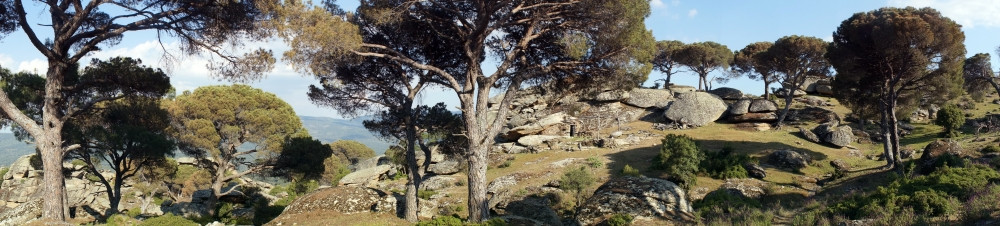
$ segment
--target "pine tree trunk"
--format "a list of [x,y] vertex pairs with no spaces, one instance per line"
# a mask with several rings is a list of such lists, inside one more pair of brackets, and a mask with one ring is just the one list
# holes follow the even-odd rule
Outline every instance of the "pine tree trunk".
[[886,168],[891,169],[896,167],[893,154],[891,142],[892,144],[891,128],[888,124],[890,120],[889,121],[887,110],[887,106],[883,105],[881,111],[881,119],[880,126],[882,130],[883,140],[883,146],[884,150],[883,155],[886,161]]
[[[404,121],[406,128],[406,166],[409,172],[405,198],[405,207],[404,218],[410,222],[418,222],[418,204],[417,193],[419,188],[418,184],[420,180],[419,167],[416,160],[415,151],[416,136],[415,132],[413,114],[414,113],[410,110],[405,111],[406,117]],[[430,160],[430,156],[425,156],[425,162]],[[408,106],[407,109],[411,109]]]
[[46,135],[41,138],[35,137],[39,145],[43,167],[43,200],[42,217],[47,220],[63,222],[66,220],[65,211],[66,202],[65,183],[63,176],[62,169],[63,156],[62,154],[61,145],[57,145],[61,139],[58,133],[53,133],[49,131],[45,131]]
[[774,127],[779,129],[782,125],[790,109],[790,106],[793,99],[793,95],[789,94],[787,94],[784,99],[785,99],[785,105],[780,114],[777,121],[775,122]]
[[769,99],[769,94],[770,96],[769,89],[769,83],[765,82],[764,85],[764,94],[763,96],[765,99]]
[[896,97],[891,102],[891,107],[889,110],[889,119],[891,134],[890,134],[892,139],[890,144],[892,147],[892,156],[891,161],[893,161],[893,165],[898,167],[902,165],[899,141],[899,134],[898,121],[895,110],[896,104]]
[[[489,219],[489,203],[486,197],[486,185],[487,156],[488,148],[477,144],[470,145],[469,166],[468,178],[469,202],[469,222],[480,222]],[[475,140],[479,139],[471,139]]]
[[43,195],[44,199],[42,213],[43,218],[54,221],[65,222],[68,210],[66,202],[67,201],[62,163],[64,159],[61,132],[63,124],[59,115],[60,111],[59,106],[61,101],[62,85],[65,70],[67,66],[57,61],[49,60],[45,90],[45,97],[43,109],[41,130],[39,134],[32,134],[38,145],[43,165]]

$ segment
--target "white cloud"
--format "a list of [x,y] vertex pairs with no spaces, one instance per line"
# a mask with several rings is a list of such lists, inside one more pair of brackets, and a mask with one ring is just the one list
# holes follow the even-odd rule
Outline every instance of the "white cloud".
[[14,60],[10,57],[6,55],[2,54],[0,54],[0,67],[2,67],[10,69],[11,66],[14,62]]
[[827,36],[823,38],[822,39],[827,42],[832,42],[833,40],[833,36],[831,35],[829,36]]
[[665,5],[662,0],[651,0],[649,3],[652,8],[661,8],[665,7]]
[[690,17],[693,17],[697,15],[698,13],[697,9],[692,9],[690,10],[689,10],[687,14],[689,18]]
[[909,6],[918,7],[931,7],[937,9],[945,16],[950,18],[963,26],[971,28],[976,26],[995,27],[1000,26],[1000,5],[994,0],[889,0],[888,6],[901,7]]
[[44,76],[47,71],[48,65],[47,60],[37,59],[32,59],[28,61],[21,61],[18,66],[15,72],[29,72],[38,74]]
[[674,0],[672,2],[671,0],[671,4],[674,6],[676,6],[680,5],[680,0]]

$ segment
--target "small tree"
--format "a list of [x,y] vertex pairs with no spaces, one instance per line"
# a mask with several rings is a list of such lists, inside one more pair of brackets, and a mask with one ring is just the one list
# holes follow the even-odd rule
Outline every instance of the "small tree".
[[685,135],[669,134],[663,139],[659,154],[654,158],[653,167],[664,171],[669,174],[672,180],[679,183],[683,188],[690,188],[690,186],[696,184],[696,173],[698,172],[700,163],[705,157],[698,149],[697,144],[689,137]]
[[[207,203],[210,211],[214,209],[214,205],[218,198],[236,191],[236,187],[226,187],[231,183],[248,174],[257,173],[272,167],[288,138],[309,136],[291,106],[273,94],[244,85],[212,86],[200,87],[192,93],[186,92],[167,105],[167,109],[171,116],[172,135],[177,141],[181,151],[198,159],[199,165],[210,172],[212,181],[211,185],[212,195]],[[240,148],[246,144],[249,148]]]
[[677,57],[680,49],[684,47],[684,43],[676,40],[671,40],[667,41],[656,41],[657,52],[653,60],[653,68],[659,71],[665,75],[663,89],[668,89],[671,84],[671,79],[672,75],[682,72],[678,70],[681,65]]
[[947,105],[937,112],[935,124],[944,127],[945,130],[942,135],[945,137],[957,137],[958,133],[957,129],[961,127],[965,123],[966,119],[963,111],[954,105]]
[[800,36],[793,35],[783,37],[777,40],[767,51],[763,57],[765,62],[771,62],[773,71],[775,73],[776,81],[780,82],[788,93],[784,96],[785,106],[781,111],[775,124],[779,128],[787,116],[794,97],[793,93],[803,85],[807,77],[813,76],[818,77],[827,77],[830,73],[831,66],[824,56],[827,48],[827,43],[821,39],[813,37]]
[[728,69],[731,61],[733,60],[733,53],[727,46],[714,42],[708,41],[689,44],[678,50],[677,56],[677,61],[688,68],[693,72],[697,73],[699,77],[699,90],[706,90],[710,89],[710,81],[708,78],[708,74],[718,69]]
[[766,57],[767,50],[774,44],[770,42],[756,42],[748,45],[742,49],[734,53],[734,58],[730,66],[733,72],[739,75],[744,75],[750,79],[763,81],[764,85],[764,97],[767,98],[770,96],[770,84],[776,82],[778,78],[775,75],[773,65],[775,64]]
[[966,59],[963,68],[963,76],[965,80],[964,86],[967,92],[971,95],[974,100],[981,102],[989,91],[994,90],[1000,92],[1000,84],[997,83],[997,76],[991,68],[990,57],[989,53],[978,53],[973,56]]
[[589,171],[586,170],[586,167],[582,166],[581,167],[568,171],[561,177],[560,184],[560,188],[571,191],[575,192],[575,196],[578,208],[581,204],[581,197],[583,190],[593,184],[595,180]]
[[352,140],[339,140],[329,144],[329,148],[332,150],[332,154],[342,160],[344,164],[352,164],[357,162],[363,160],[375,157],[375,153],[372,149],[365,145],[359,142]]

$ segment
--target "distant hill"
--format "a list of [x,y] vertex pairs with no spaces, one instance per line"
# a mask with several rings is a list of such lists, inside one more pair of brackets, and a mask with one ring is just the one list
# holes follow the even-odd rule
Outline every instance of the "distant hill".
[[[382,154],[391,144],[380,139],[365,129],[361,122],[367,118],[361,118],[350,120],[324,117],[300,116],[302,123],[313,137],[325,143],[328,143],[339,140],[354,140],[366,145],[371,148],[378,154]],[[0,133],[0,166],[8,166],[21,156],[35,153],[35,145],[18,141],[12,133]]]
[[5,167],[10,165],[20,157],[26,155],[35,153],[35,145],[19,141],[12,133],[0,133],[0,165]]
[[340,140],[354,140],[366,145],[374,150],[378,154],[382,154],[392,144],[377,137],[364,128],[362,122],[369,117],[361,117],[354,119],[338,119],[326,117],[299,116],[304,126],[314,138],[323,142],[328,143]]

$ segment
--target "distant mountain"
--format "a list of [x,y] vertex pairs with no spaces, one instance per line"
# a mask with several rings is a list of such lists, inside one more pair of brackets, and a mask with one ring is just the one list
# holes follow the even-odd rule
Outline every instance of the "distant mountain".
[[338,119],[326,117],[299,116],[304,126],[314,138],[323,142],[328,143],[340,140],[354,140],[366,145],[372,149],[378,154],[384,153],[387,148],[392,145],[391,143],[380,139],[363,127],[362,122],[370,117],[361,117],[354,119]]
[[[324,117],[300,116],[301,121],[313,137],[325,143],[329,143],[339,140],[354,140],[366,145],[371,148],[378,154],[384,153],[391,143],[382,140],[377,137],[364,128],[362,121],[368,118],[364,117],[350,120]],[[0,133],[0,166],[8,166],[21,156],[35,153],[35,145],[18,141],[12,133]]]
[[10,165],[20,157],[26,155],[35,153],[35,144],[28,144],[24,142],[17,140],[13,133],[0,133],[0,166],[6,167]]

